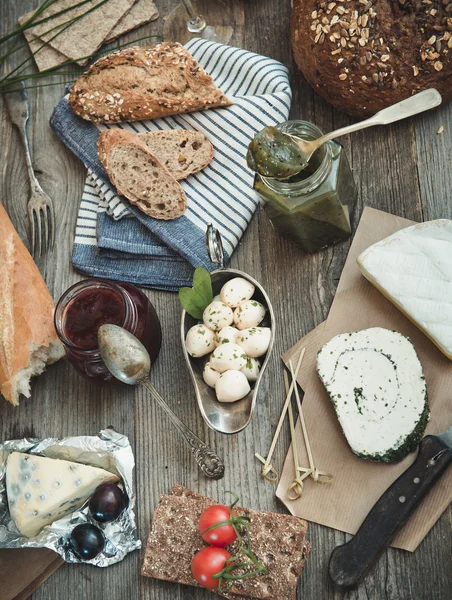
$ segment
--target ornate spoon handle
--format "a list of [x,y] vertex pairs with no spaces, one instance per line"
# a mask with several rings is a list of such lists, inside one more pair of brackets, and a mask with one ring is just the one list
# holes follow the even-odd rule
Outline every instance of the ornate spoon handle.
[[199,467],[206,476],[215,479],[221,479],[224,475],[224,464],[220,457],[199,438],[181,421],[169,407],[161,396],[151,383],[148,377],[140,382],[144,386],[148,389],[153,397],[163,409],[181,434],[189,446],[194,457]]

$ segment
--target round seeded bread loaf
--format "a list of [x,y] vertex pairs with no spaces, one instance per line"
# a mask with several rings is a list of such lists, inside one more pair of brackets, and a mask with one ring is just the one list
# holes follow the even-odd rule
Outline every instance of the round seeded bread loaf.
[[452,99],[452,0],[337,0],[333,1],[305,0],[294,0],[291,24],[292,43],[295,60],[308,81],[318,93],[339,109],[358,117],[369,116],[388,106],[422,90],[434,87],[442,94],[443,102]]

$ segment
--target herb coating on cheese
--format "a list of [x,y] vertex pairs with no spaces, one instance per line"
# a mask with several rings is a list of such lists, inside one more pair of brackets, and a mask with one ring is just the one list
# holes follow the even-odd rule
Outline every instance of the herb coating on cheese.
[[416,448],[422,438],[429,416],[426,384],[421,365],[411,341],[399,333],[380,328],[372,328],[362,331],[335,336],[320,351],[317,358],[317,370],[334,406],[343,431],[353,453],[361,458],[390,463],[399,461]]

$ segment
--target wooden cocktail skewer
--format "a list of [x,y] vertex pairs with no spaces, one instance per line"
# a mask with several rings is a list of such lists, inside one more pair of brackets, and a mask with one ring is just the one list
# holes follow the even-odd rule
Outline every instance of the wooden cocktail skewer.
[[[278,478],[278,473],[271,464],[271,460],[284,420],[287,410],[295,385],[296,379],[293,379],[283,407],[281,415],[273,438],[267,458],[265,460],[260,454],[256,453],[255,455],[264,465],[261,473],[264,478],[272,482],[276,482]],[[301,352],[296,368],[296,374],[297,376],[305,353],[305,347]],[[272,476],[268,475],[272,472]]]
[[[295,391],[295,394],[302,430],[307,452],[311,472],[310,474],[314,481],[318,483],[327,484],[332,483],[333,477],[330,473],[322,472],[314,466],[314,462],[307,431],[306,425],[303,414],[298,388],[296,381],[297,374],[293,370],[293,366],[291,361],[289,361],[289,365],[292,377],[292,383],[296,382],[294,387]],[[304,467],[299,471],[305,472]]]
[[[296,500],[302,496],[303,488],[304,485],[303,480],[307,478],[312,473],[311,469],[300,467],[299,462],[295,431],[294,419],[291,401],[288,407],[288,412],[291,435],[292,448],[295,471],[295,478],[288,488],[287,493],[288,500]],[[286,370],[284,370],[284,380],[286,393],[288,393],[289,387],[288,375]],[[304,472],[302,476],[299,475],[300,472]]]

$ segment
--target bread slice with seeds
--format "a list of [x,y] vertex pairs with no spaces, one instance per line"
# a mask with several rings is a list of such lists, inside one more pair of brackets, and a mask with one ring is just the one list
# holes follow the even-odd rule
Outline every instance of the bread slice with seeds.
[[144,213],[154,218],[168,220],[175,219],[184,214],[187,206],[187,200],[184,192],[179,184],[136,134],[120,129],[113,129],[101,133],[98,142],[98,150],[100,159],[106,170],[109,177],[119,194],[124,196]]
[[69,96],[69,104],[76,114],[87,120],[99,123],[114,123],[156,118],[221,106],[228,106],[233,103],[216,87],[211,77],[190,54],[184,47],[177,43],[166,42],[147,48],[128,48],[99,59],[74,83]]
[[179,181],[186,178],[191,174],[197,173],[206,167],[212,161],[214,154],[214,147],[204,134],[193,130],[168,130],[166,131],[149,132],[137,134],[139,138],[145,143],[147,147],[159,160],[175,179]]

